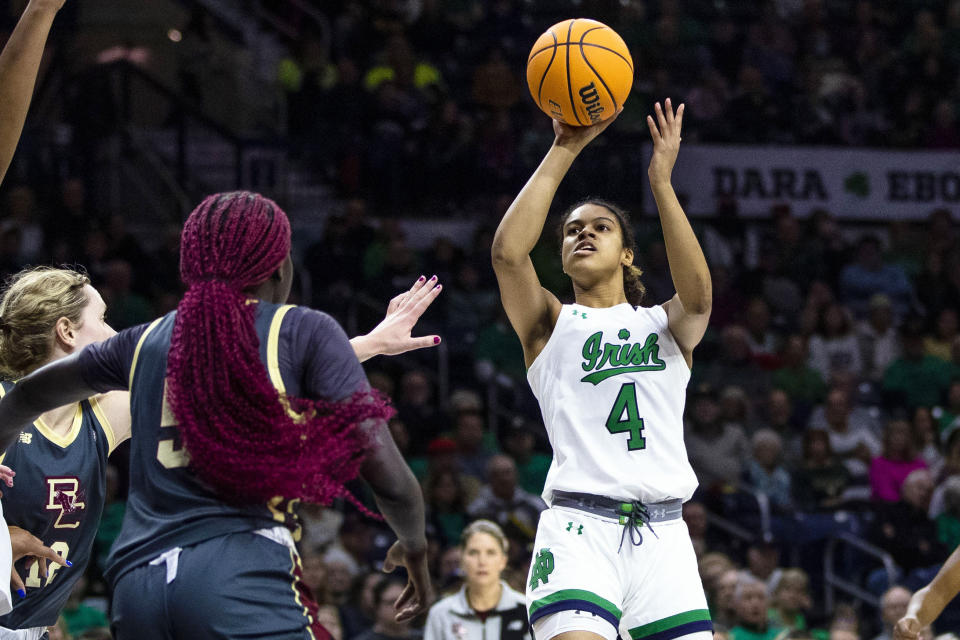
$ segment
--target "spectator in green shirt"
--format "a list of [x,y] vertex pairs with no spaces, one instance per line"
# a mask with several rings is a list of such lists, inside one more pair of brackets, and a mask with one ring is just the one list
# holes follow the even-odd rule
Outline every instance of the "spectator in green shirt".
[[960,476],[953,476],[946,479],[943,484],[943,495],[944,511],[938,515],[936,519],[938,539],[948,548],[953,549],[960,546]]
[[444,547],[455,545],[459,541],[462,530],[467,525],[466,514],[466,496],[461,476],[452,470],[445,470],[429,475],[423,483],[424,494],[427,511],[427,522],[433,525],[442,542]]
[[772,605],[768,613],[768,618],[772,624],[795,631],[807,631],[807,625],[804,612],[810,609],[812,604],[809,592],[809,578],[805,571],[796,567],[784,570],[773,592]]
[[950,382],[952,370],[950,363],[925,353],[921,323],[915,319],[906,323],[901,334],[903,355],[892,363],[885,372],[883,380],[883,387],[891,404],[905,404],[912,408],[918,406],[936,406],[940,404],[943,394]]
[[785,342],[781,357],[782,364],[773,374],[773,387],[784,390],[792,399],[806,407],[811,407],[824,399],[826,391],[826,385],[820,373],[816,370],[808,366],[807,348],[804,338],[797,333],[789,336]]
[[552,461],[551,456],[535,450],[536,436],[534,425],[530,423],[520,416],[516,416],[512,421],[508,423],[501,433],[501,438],[504,450],[516,463],[518,474],[518,484],[524,490],[535,495],[540,495],[543,490],[547,474]]
[[759,580],[746,576],[742,576],[736,587],[734,598],[737,617],[736,625],[730,631],[731,640],[774,640],[784,629],[771,623],[768,616],[769,602],[766,585]]
[[474,349],[474,354],[478,374],[482,370],[486,371],[488,376],[498,372],[506,374],[515,381],[525,382],[526,370],[524,363],[522,346],[514,331],[510,328],[505,313],[501,308],[494,322],[488,324],[479,331]]

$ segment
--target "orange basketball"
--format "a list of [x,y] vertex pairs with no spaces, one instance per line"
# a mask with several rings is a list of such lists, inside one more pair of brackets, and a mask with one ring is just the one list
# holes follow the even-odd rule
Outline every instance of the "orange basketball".
[[624,103],[632,87],[633,75],[632,58],[624,41],[616,32],[600,22],[583,18],[567,20],[554,25],[537,39],[528,58],[527,69],[527,83],[533,99],[546,114],[570,125],[585,126],[608,119]]

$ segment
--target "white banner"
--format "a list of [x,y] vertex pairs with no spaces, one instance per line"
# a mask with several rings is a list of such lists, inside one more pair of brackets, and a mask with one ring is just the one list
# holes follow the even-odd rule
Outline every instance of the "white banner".
[[[833,148],[811,148],[723,145],[690,145],[683,143],[673,175],[673,183],[691,215],[716,215],[719,202],[734,200],[739,215],[746,218],[768,216],[774,204],[788,204],[796,215],[803,216],[821,207],[841,218],[870,220],[891,219],[923,219],[935,208],[946,207],[955,215],[960,208],[960,152],[892,151]],[[645,189],[645,210],[651,213],[657,211],[650,192]],[[644,152],[648,162],[651,146],[645,144]]]

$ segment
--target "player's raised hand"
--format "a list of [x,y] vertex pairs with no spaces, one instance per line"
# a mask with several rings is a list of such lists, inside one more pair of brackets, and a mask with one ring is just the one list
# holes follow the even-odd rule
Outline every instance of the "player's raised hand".
[[[5,465],[0,464],[0,483],[4,484],[8,487],[13,487],[13,479],[16,474],[17,473]],[[0,491],[0,497],[3,497],[3,493],[4,492]]]
[[663,108],[658,101],[655,105],[656,121],[653,116],[647,116],[647,122],[653,142],[653,150],[648,171],[648,176],[651,184],[664,183],[669,183],[674,165],[678,154],[681,137],[682,122],[684,110],[683,104],[674,112],[670,98],[667,98]]
[[[41,577],[47,578],[47,562],[50,561],[69,568],[73,564],[63,558],[51,548],[44,545],[40,539],[28,532],[16,526],[9,526],[8,529],[11,542],[13,565],[23,556],[33,556],[32,560],[39,562],[39,572]],[[26,596],[24,583],[14,567],[11,573],[11,588],[22,598]],[[28,562],[28,567],[32,563]]]
[[893,640],[917,640],[922,629],[920,622],[915,616],[908,615],[900,619],[895,625],[893,631]]
[[617,109],[615,114],[603,121],[587,126],[572,126],[554,119],[553,126],[555,137],[554,145],[569,147],[579,152],[598,136],[617,118],[623,107]]
[[385,318],[367,336],[377,347],[377,352],[384,355],[396,355],[409,351],[438,345],[441,340],[439,336],[433,335],[417,337],[412,337],[412,331],[418,320],[441,292],[443,286],[437,282],[437,275],[429,279],[422,275],[413,285],[411,289],[396,296],[390,301]]
[[383,565],[383,571],[389,573],[399,566],[405,566],[408,576],[407,584],[394,604],[396,614],[394,619],[398,622],[403,622],[414,618],[427,610],[433,601],[432,585],[427,564],[427,557],[426,548],[415,550],[409,549],[397,540],[389,549]]

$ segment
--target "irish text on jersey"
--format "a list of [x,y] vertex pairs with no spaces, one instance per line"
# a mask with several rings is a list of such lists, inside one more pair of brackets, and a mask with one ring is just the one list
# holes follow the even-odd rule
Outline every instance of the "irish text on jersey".
[[580,381],[595,384],[614,376],[629,373],[665,370],[666,364],[659,356],[658,333],[650,333],[643,342],[629,343],[630,333],[627,329],[621,329],[616,337],[624,343],[604,342],[602,332],[597,332],[588,337],[583,347],[582,353],[584,361],[581,365],[584,371],[591,372]]

